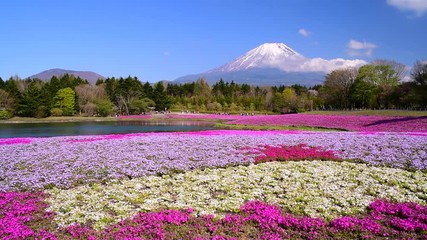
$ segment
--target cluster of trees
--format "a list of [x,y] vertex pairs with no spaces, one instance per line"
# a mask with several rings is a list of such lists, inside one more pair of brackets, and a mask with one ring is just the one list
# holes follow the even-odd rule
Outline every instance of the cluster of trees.
[[327,74],[323,85],[319,90],[319,96],[321,101],[321,105],[329,109],[386,108],[426,109],[427,105],[427,62],[417,61],[413,67],[411,73],[411,81],[402,81],[406,72],[405,66],[394,61],[380,60],[376,60],[370,64],[362,66],[358,69],[352,68],[339,69]]
[[377,60],[358,69],[348,68],[335,70],[326,75],[324,84],[308,88],[300,85],[265,87],[253,86],[220,80],[211,87],[203,78],[191,83],[179,84],[160,82],[153,85],[149,83],[143,83],[135,77],[99,79],[95,85],[90,85],[86,80],[67,74],[59,78],[54,76],[51,80],[46,82],[38,79],[20,79],[14,76],[5,81],[0,78],[0,118],[5,119],[14,116],[30,117],[65,116],[79,115],[90,116],[106,116],[116,114],[142,114],[153,110],[160,111],[221,112],[239,113],[244,112],[274,112],[278,113],[297,112],[318,109],[400,108],[425,109],[427,105],[427,62],[417,61],[411,72],[411,81],[401,81],[405,74],[405,66],[393,61]]
[[77,77],[66,75],[60,78],[54,77],[47,83],[37,79],[32,79],[22,80],[17,77],[11,77],[8,81],[3,81],[0,77],[0,118],[7,118],[14,115],[26,117],[36,117],[40,118],[52,115],[73,115],[76,113],[76,109],[79,109],[76,100],[76,87],[82,84],[87,84],[87,81]]

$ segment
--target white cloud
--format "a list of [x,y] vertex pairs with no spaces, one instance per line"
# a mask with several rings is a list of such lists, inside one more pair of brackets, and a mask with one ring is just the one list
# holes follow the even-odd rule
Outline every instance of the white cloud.
[[357,68],[363,65],[367,64],[367,62],[363,60],[358,59],[352,60],[348,60],[340,58],[328,60],[320,58],[312,58],[303,63],[302,68],[302,70],[307,71],[316,71],[323,72],[327,73],[337,69],[348,68],[353,68],[351,67]]
[[399,9],[399,10],[406,11],[414,12],[418,17],[422,16],[426,11],[427,13],[427,1],[425,0],[387,0],[387,3],[390,5],[395,7]]
[[303,36],[306,37],[307,37],[312,33],[307,30],[302,28],[300,29],[299,29],[298,33]]
[[348,68],[352,67],[357,68],[368,63],[364,60],[358,59],[350,60],[339,58],[328,60],[320,58],[306,58],[300,55],[298,56],[292,56],[285,59],[276,59],[276,61],[272,61],[265,65],[268,67],[278,68],[284,71],[291,72],[323,72],[327,73],[337,69]]
[[348,44],[347,45],[347,51],[348,55],[353,56],[372,56],[373,52],[373,51],[377,46],[374,44],[366,42],[362,42],[355,40],[350,40]]

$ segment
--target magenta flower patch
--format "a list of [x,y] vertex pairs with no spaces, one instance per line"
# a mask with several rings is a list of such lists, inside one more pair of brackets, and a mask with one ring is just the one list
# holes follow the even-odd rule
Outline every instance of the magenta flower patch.
[[47,230],[44,225],[46,221],[50,224],[53,218],[53,214],[49,212],[45,212],[47,205],[43,202],[45,195],[42,193],[30,193],[8,192],[0,192],[0,239],[25,239],[29,238],[50,239],[56,239],[54,235]]
[[255,163],[269,162],[274,161],[286,161],[309,160],[339,160],[339,157],[336,156],[332,150],[324,150],[320,147],[315,147],[309,146],[305,144],[297,144],[299,145],[289,146],[284,145],[274,146],[267,145],[252,149],[248,148],[242,148],[242,150],[246,150],[247,153],[259,155],[255,157]]
[[193,216],[192,209],[180,210],[164,210],[153,212],[142,213],[101,230],[95,230],[89,225],[74,225],[64,228],[56,228],[52,221],[53,213],[45,212],[46,206],[43,202],[44,195],[40,193],[30,193],[2,192],[0,196],[0,239],[7,239],[243,239],[301,239],[326,239],[331,237],[338,238],[379,238],[388,237],[408,239],[421,239],[426,237],[427,227],[427,207],[414,203],[395,203],[384,200],[375,200],[368,208],[366,213],[358,216],[346,216],[335,219],[329,222],[319,218],[304,217],[290,214],[277,206],[258,201],[250,201],[241,207],[239,213],[229,214],[222,218],[215,218],[211,215]]
[[5,145],[22,144],[28,144],[32,142],[32,140],[28,138],[11,138],[9,139],[0,139],[0,145]]
[[228,124],[245,125],[270,126],[303,126],[336,129],[363,132],[427,132],[427,117],[397,117],[375,116],[360,116],[338,115],[326,115],[304,114],[276,115],[239,116],[235,115],[194,114],[185,114],[183,115],[169,115],[170,118],[202,119],[229,120]]

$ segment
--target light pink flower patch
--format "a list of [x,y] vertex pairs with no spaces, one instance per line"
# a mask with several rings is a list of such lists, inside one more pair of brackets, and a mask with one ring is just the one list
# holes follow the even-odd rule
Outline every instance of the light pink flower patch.
[[140,133],[122,134],[118,134],[94,136],[79,138],[67,139],[63,142],[92,142],[104,140],[111,140],[126,139],[136,137],[157,135],[155,136],[174,135],[184,135],[207,136],[234,135],[245,135],[258,136],[280,134],[311,134],[310,132],[287,130],[271,130],[263,131],[241,130],[208,130],[206,131],[202,131],[180,132],[152,132]]

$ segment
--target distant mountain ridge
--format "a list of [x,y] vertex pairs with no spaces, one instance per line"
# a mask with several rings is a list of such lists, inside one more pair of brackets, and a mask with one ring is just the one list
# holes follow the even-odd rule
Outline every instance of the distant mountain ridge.
[[49,80],[54,76],[60,77],[66,74],[73,75],[76,77],[81,77],[79,78],[86,79],[90,84],[94,85],[98,79],[105,79],[105,77],[97,73],[90,71],[82,71],[68,70],[56,68],[52,69],[50,69],[31,76],[27,78],[36,78],[44,81],[48,81]]
[[244,83],[252,85],[266,86],[279,85],[289,85],[298,84],[307,86],[311,86],[323,83],[325,75],[329,72],[338,68],[353,67],[357,67],[366,64],[366,61],[357,59],[353,60],[348,60],[340,58],[330,60],[326,60],[321,58],[307,58],[283,43],[265,43],[257,47],[238,57],[234,60],[226,64],[199,74],[192,74],[177,78],[174,82],[182,83],[191,82],[203,77],[210,85],[222,78],[226,81],[234,81],[238,83]]

